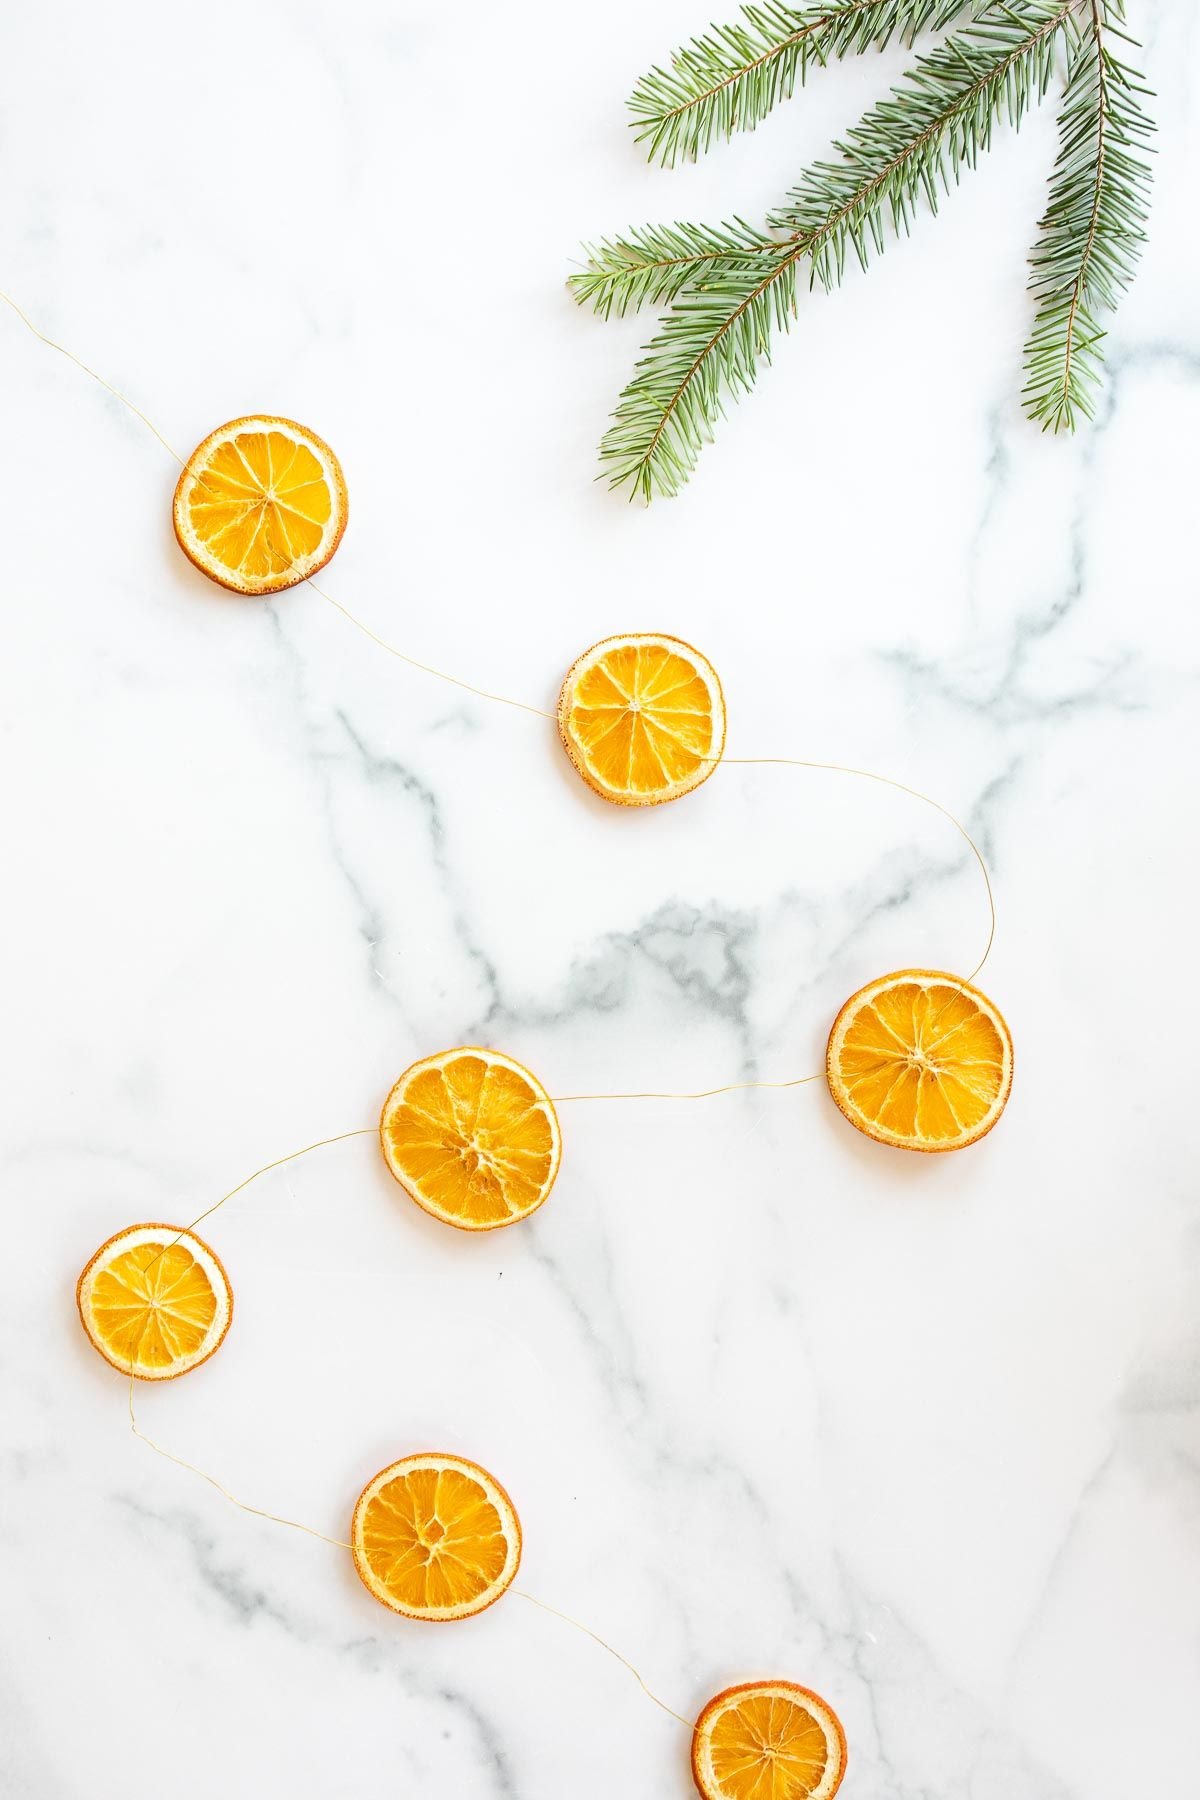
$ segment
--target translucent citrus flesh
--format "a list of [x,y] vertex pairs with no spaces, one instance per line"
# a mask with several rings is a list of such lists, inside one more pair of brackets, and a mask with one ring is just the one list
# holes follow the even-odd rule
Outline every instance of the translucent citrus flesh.
[[403,1610],[420,1613],[470,1608],[497,1586],[509,1562],[509,1537],[500,1513],[481,1481],[460,1468],[416,1468],[399,1472],[372,1496],[365,1508],[357,1531],[360,1553],[375,1581]]
[[185,502],[188,525],[210,558],[232,574],[253,582],[292,572],[292,566],[320,549],[335,503],[324,468],[311,448],[279,430],[246,431],[216,445],[209,456],[191,472],[195,477]]
[[584,667],[574,682],[566,710],[565,727],[589,771],[604,788],[637,796],[650,796],[711,772],[714,743],[713,697],[708,684],[687,656],[652,641],[617,644]]
[[720,1795],[731,1800],[805,1800],[821,1786],[829,1763],[830,1750],[825,1731],[804,1705],[779,1693],[749,1694],[722,1712],[715,1720],[709,1738],[711,1767]]
[[520,1071],[481,1052],[464,1051],[421,1066],[398,1083],[385,1108],[381,1129],[384,1148],[392,1169],[415,1196],[441,1217],[472,1226],[504,1224],[526,1215],[544,1199],[557,1168],[557,1138],[549,1102]]
[[199,1352],[216,1316],[218,1302],[207,1273],[183,1243],[166,1247],[144,1242],[121,1252],[96,1273],[91,1289],[89,1316],[96,1333],[117,1365],[162,1371]]
[[862,1118],[895,1137],[930,1144],[948,1144],[976,1134],[1003,1096],[1007,1068],[1006,1045],[996,1024],[971,993],[950,985],[902,981],[865,1000],[847,1025],[837,1056],[837,1072],[845,1097]]

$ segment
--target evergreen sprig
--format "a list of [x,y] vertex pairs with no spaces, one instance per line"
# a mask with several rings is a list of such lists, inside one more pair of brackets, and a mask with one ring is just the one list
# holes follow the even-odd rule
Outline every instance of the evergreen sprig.
[[764,255],[774,252],[778,246],[739,218],[716,227],[682,223],[633,229],[625,235],[584,247],[588,265],[569,279],[579,303],[589,305],[604,318],[624,316],[630,310],[672,303],[686,288],[719,271],[761,269]]
[[710,148],[714,141],[754,128],[805,79],[810,66],[884,47],[895,37],[910,46],[919,30],[944,26],[971,7],[975,0],[831,0],[826,4],[795,8],[769,0],[765,4],[745,6],[737,23],[715,27],[673,54],[668,70],[656,66],[638,84],[630,100],[638,141],[647,143],[649,157],[668,167]]
[[809,59],[859,52],[970,10],[972,18],[916,63],[897,87],[809,169],[760,232],[739,218],[715,228],[692,224],[642,228],[594,246],[570,284],[577,299],[606,317],[649,305],[668,308],[618,404],[600,453],[610,481],[647,499],[679,492],[729,398],[750,391],[778,333],[795,318],[801,270],[828,290],[839,283],[850,259],[865,268],[893,235],[906,234],[925,205],[936,214],[940,196],[976,163],[1000,122],[1015,126],[1051,85],[1064,44],[1070,55],[1059,162],[1033,270],[1039,309],[1028,351],[1026,405],[1046,425],[1069,425],[1086,410],[1098,367],[1096,314],[1111,308],[1129,278],[1143,239],[1148,175],[1138,152],[1150,127],[1137,101],[1143,90],[1107,46],[1121,0],[860,0],[843,0],[799,11],[772,4],[745,9],[745,25],[725,28],[677,53],[669,75],[658,69],[640,85],[632,104],[653,155],[669,162],[757,122],[806,70]]
[[839,159],[815,162],[769,223],[803,243],[815,277],[827,291],[840,282],[850,253],[865,270],[871,250],[884,251],[888,229],[895,235],[908,234],[922,198],[936,215],[939,199],[988,148],[997,122],[1018,127],[1028,107],[1043,96],[1053,79],[1058,34],[1073,21],[1077,0],[1013,0],[986,13],[917,62],[888,99],[875,106],[834,146]]
[[1151,176],[1145,156],[1154,127],[1142,107],[1140,78],[1108,48],[1103,31],[1118,33],[1113,9],[1093,0],[1091,25],[1072,56],[1060,119],[1060,146],[1047,210],[1039,225],[1040,237],[1032,257],[1032,289],[1039,304],[1026,348],[1025,406],[1030,416],[1049,431],[1074,430],[1079,415],[1090,420],[1101,375],[1101,315],[1112,312],[1132,279],[1145,241]]

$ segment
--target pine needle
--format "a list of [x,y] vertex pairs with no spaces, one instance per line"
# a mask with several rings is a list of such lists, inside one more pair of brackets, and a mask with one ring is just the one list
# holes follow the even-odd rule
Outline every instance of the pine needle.
[[748,272],[762,267],[762,259],[781,247],[738,218],[717,227],[680,223],[631,229],[626,235],[585,247],[586,267],[569,277],[569,285],[577,300],[605,318],[623,316],[631,310],[672,303],[684,290],[715,274],[737,270]]
[[586,265],[569,279],[575,298],[607,319],[647,305],[666,310],[618,402],[600,457],[611,484],[645,500],[676,494],[687,481],[727,402],[750,392],[778,334],[792,328],[803,282],[834,289],[851,263],[864,268],[977,165],[1000,125],[1016,128],[1066,64],[1058,159],[1031,269],[1037,311],[1026,352],[1025,409],[1048,430],[1072,429],[1092,412],[1101,367],[1102,320],[1131,281],[1145,238],[1150,178],[1146,157],[1152,126],[1140,102],[1148,91],[1108,42],[1122,37],[1123,0],[838,0],[797,8],[765,0],[743,8],[740,21],[696,39],[641,81],[631,101],[640,140],[666,165],[756,124],[819,63],[866,51],[971,16],[929,53],[919,55],[898,85],[807,171],[761,230],[738,217],[714,227],[690,223],[638,228],[585,249]]
[[1146,159],[1148,140],[1154,128],[1141,105],[1140,77],[1118,60],[1104,42],[1104,27],[1114,28],[1110,10],[1094,0],[1089,26],[1072,58],[1059,121],[1060,145],[1049,201],[1033,256],[1031,287],[1039,304],[1026,350],[1026,384],[1022,395],[1029,416],[1050,431],[1074,430],[1080,416],[1090,420],[1101,375],[1103,330],[1099,318],[1114,310],[1133,276],[1145,242],[1151,175]]
[[862,265],[884,248],[889,233],[908,233],[922,199],[936,212],[940,193],[978,160],[999,120],[1018,125],[1028,107],[1044,93],[1053,75],[1057,37],[1075,16],[1080,0],[1013,0],[990,10],[921,59],[887,100],[874,107],[835,148],[839,159],[815,163],[770,223],[786,240],[763,239],[750,264],[717,258],[703,278],[682,287],[618,403],[600,452],[611,482],[645,498],[675,494],[687,479],[728,397],[748,393],[770,353],[773,334],[788,330],[795,315],[799,268],[808,263],[810,280],[828,288],[840,281],[849,256]]
[[629,102],[638,142],[646,143],[649,159],[670,167],[682,159],[693,159],[736,131],[751,131],[805,80],[810,66],[884,47],[894,38],[910,46],[919,30],[940,28],[971,8],[974,0],[831,0],[826,4],[795,8],[767,0],[762,4],[744,6],[737,22],[717,27],[673,53],[669,68],[654,67],[638,84]]

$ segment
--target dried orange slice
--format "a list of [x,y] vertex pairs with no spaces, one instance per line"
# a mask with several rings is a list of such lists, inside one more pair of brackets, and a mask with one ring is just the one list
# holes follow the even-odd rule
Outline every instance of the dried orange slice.
[[419,1205],[444,1222],[468,1230],[489,1230],[524,1219],[545,1201],[557,1175],[561,1157],[561,1138],[553,1102],[537,1079],[519,1063],[497,1051],[465,1046],[440,1053],[413,1064],[397,1081],[384,1104],[380,1126],[382,1149],[390,1171]]
[[479,1613],[499,1599],[515,1577],[521,1557],[522,1538],[519,1520],[507,1493],[493,1477],[476,1464],[451,1455],[428,1453],[403,1458],[381,1471],[366,1485],[354,1509],[350,1539],[357,1571],[370,1592],[386,1606],[411,1618],[433,1621],[458,1620]]
[[223,1266],[211,1248],[193,1234],[170,1225],[154,1223],[130,1227],[107,1240],[87,1263],[77,1283],[77,1302],[82,1323],[95,1348],[120,1372],[148,1380],[168,1379],[183,1374],[213,1355],[223,1340],[232,1316],[232,1292]]
[[1008,1025],[994,1004],[975,987],[947,973],[906,969],[868,983],[844,1004],[832,1026],[827,1049],[827,1076],[831,1094],[848,1121],[872,1138],[896,1147],[925,1152],[949,1151],[974,1143],[993,1127],[1007,1103],[1012,1081],[1013,1047]]
[[348,499],[341,467],[331,448],[313,432],[291,420],[267,415],[235,419],[208,435],[187,460],[174,496],[174,528],[181,548],[200,571],[222,585],[242,594],[272,594],[316,574],[334,555],[347,521]]
[[654,634],[630,634],[606,638],[579,657],[567,673],[559,699],[558,724],[566,752],[585,782],[601,796],[617,804],[639,806],[670,802],[700,785],[714,770],[724,749],[725,715],[721,685],[712,664],[690,645],[674,637]]
[[692,1764],[695,1783],[704,1800],[830,1800],[840,1786],[847,1762],[845,1737],[839,1720],[827,1704],[811,1691],[787,1681],[748,1683],[725,1690],[706,1705],[697,1722],[693,1736]]

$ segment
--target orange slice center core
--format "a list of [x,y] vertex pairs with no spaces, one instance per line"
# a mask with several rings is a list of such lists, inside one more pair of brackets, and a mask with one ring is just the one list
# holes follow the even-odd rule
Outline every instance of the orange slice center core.
[[528,1210],[541,1196],[553,1165],[553,1132],[545,1107],[527,1081],[515,1071],[478,1055],[463,1054],[443,1066],[421,1070],[406,1084],[399,1104],[385,1116],[384,1137],[397,1168],[439,1212],[476,1221],[504,1221]]
[[121,1252],[94,1277],[90,1313],[108,1348],[119,1361],[152,1368],[165,1368],[200,1349],[217,1313],[217,1301],[207,1274],[184,1244],[161,1246],[148,1242]]
[[417,1469],[398,1475],[384,1485],[368,1502],[362,1527],[362,1552],[375,1577],[400,1603],[419,1610],[449,1608],[471,1603],[493,1585],[505,1570],[509,1546],[500,1516],[480,1482],[458,1469]]
[[808,1710],[783,1696],[749,1696],[716,1720],[711,1737],[712,1767],[725,1793],[754,1800],[802,1800],[818,1786],[828,1765],[829,1749],[824,1731]]
[[711,750],[713,739],[712,698],[695,666],[682,656],[659,646],[626,645],[602,656],[578,678],[572,699],[570,728],[596,775],[614,789],[648,793],[694,775]]
[[971,996],[946,985],[928,987],[906,981],[884,991],[862,1007],[847,1029],[839,1061],[846,1092],[854,1105],[869,1118],[895,1132],[935,1140],[967,1133],[984,1120],[1001,1090],[1005,1048],[995,1024]]
[[319,549],[334,505],[324,470],[311,449],[280,431],[247,432],[218,445],[197,473],[187,501],[191,524],[211,556],[226,567],[256,578],[279,574]]

